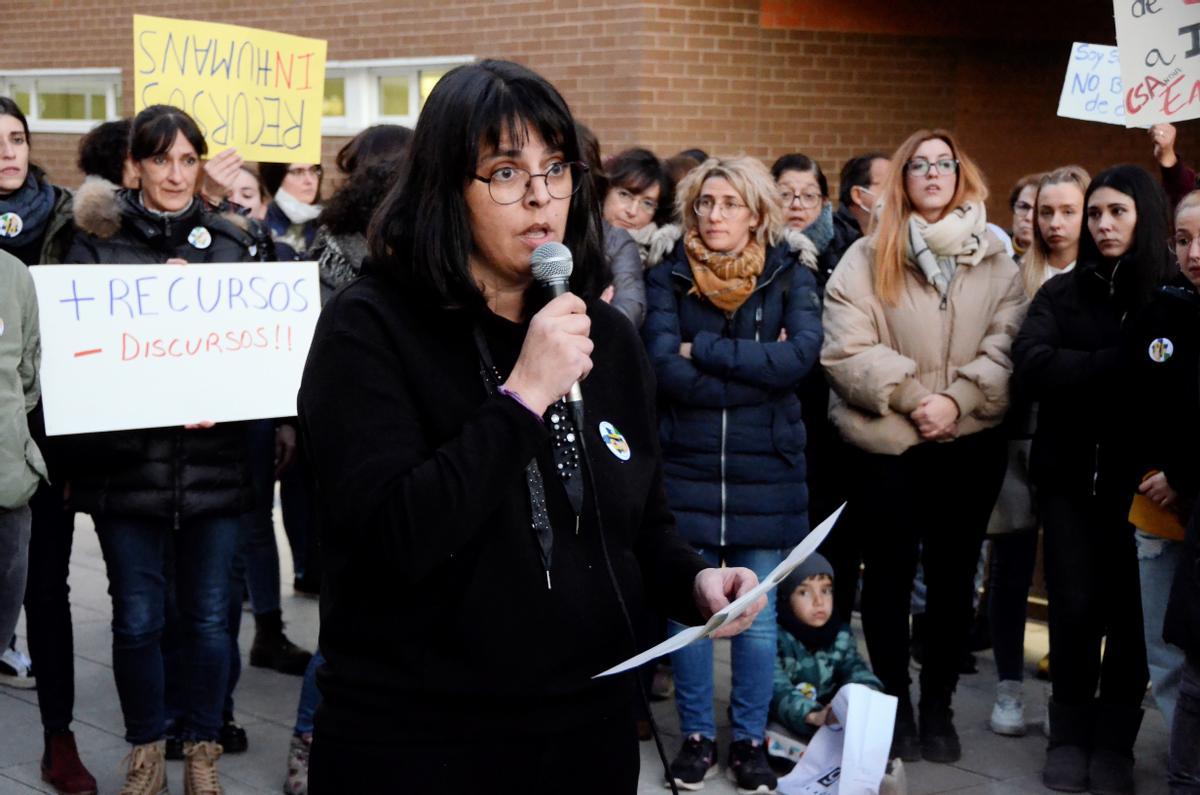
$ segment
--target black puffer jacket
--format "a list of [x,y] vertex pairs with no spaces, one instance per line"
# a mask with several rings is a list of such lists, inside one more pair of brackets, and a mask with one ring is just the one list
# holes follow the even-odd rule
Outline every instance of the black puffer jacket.
[[[223,423],[206,430],[163,428],[62,437],[64,450],[69,451],[68,476],[71,482],[71,507],[94,515],[163,519],[177,524],[196,518],[237,515],[251,508],[253,500],[243,424]],[[136,191],[114,190],[111,185],[86,185],[76,194],[75,217],[78,234],[66,261],[75,264],[159,264],[176,257],[197,263],[250,261],[251,237],[233,219],[209,213],[198,200],[180,217],[166,220],[143,209]],[[201,226],[208,234],[208,246],[201,248],[189,242],[188,237]],[[192,239],[203,243],[205,235],[195,235]]]
[[1126,426],[1128,419],[1125,393],[1129,372],[1125,346],[1133,323],[1133,275],[1118,264],[1113,276],[1096,263],[1082,262],[1072,272],[1050,280],[1037,293],[1012,347],[1015,387],[1026,399],[1039,401],[1038,425],[1034,438],[1030,464],[1033,483],[1045,494],[1132,496],[1134,463]]

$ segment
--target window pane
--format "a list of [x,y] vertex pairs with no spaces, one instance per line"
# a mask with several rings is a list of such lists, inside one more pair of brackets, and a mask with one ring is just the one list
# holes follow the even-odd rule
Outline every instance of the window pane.
[[16,90],[13,95],[13,98],[23,112],[27,115],[31,115],[31,95],[29,91]]
[[380,114],[384,116],[409,116],[409,86],[410,78],[406,74],[398,76],[384,76],[379,78],[379,96]]
[[37,91],[37,118],[46,119],[99,120],[104,120],[104,95],[81,91]]
[[324,85],[323,116],[330,117],[345,117],[345,77],[326,77]]
[[427,71],[420,71],[419,81],[420,87],[420,106],[422,109],[426,101],[433,88],[437,83],[447,72],[447,70]]

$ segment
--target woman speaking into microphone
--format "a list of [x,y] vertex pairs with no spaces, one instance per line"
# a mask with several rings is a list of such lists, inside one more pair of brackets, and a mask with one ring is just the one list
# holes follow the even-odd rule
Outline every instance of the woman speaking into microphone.
[[[373,219],[366,275],[335,295],[322,311],[298,398],[321,507],[325,574],[321,595],[322,704],[317,713],[308,792],[480,792],[516,770],[523,792],[635,793],[639,761],[631,703],[633,677],[590,678],[635,652],[629,621],[652,602],[683,623],[699,622],[757,583],[749,569],[708,569],[677,534],[663,494],[651,371],[633,325],[597,298],[606,281],[598,199],[580,156],[573,119],[561,95],[540,76],[511,62],[485,61],[450,71],[429,94],[397,183]],[[533,251],[546,242],[564,243],[574,256],[571,291],[542,305],[529,268]],[[562,396],[583,380],[584,426],[575,429]],[[750,624],[754,609],[722,629],[732,635]]]

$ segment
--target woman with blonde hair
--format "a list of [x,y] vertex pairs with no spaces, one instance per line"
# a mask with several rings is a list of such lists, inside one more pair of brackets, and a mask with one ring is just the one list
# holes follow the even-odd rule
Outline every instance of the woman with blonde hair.
[[[665,486],[681,534],[709,563],[751,567],[761,578],[780,562],[785,550],[808,534],[804,427],[796,387],[816,363],[822,337],[815,277],[816,251],[806,240],[798,254],[782,241],[784,225],[774,182],[761,161],[748,157],[707,160],[679,183],[677,205],[683,220],[683,238],[647,275],[647,316],[642,331],[658,380]],[[777,781],[767,765],[762,744],[773,687],[776,618],[773,597],[751,628],[733,641],[732,738],[728,772],[742,792],[772,792]],[[672,655],[683,746],[668,772],[680,787],[696,790],[717,770],[716,728],[713,711],[712,644],[702,640]]]
[[[951,702],[971,623],[973,579],[982,539],[1005,469],[1004,437],[997,427],[1008,405],[1009,349],[1026,304],[1018,268],[986,225],[984,206],[987,190],[980,172],[947,131],[921,130],[908,137],[892,158],[895,167],[882,188],[882,207],[873,233],[852,245],[825,287],[823,364],[832,386],[831,419],[859,455],[857,485],[849,504],[864,535],[863,623],[872,665],[888,693],[899,699],[893,752],[907,760],[956,761],[962,750],[952,721]],[[919,733],[908,692],[909,596],[920,549],[927,587],[927,649],[922,666]]]
[[1084,215],[1083,197],[1090,183],[1090,174],[1079,165],[1067,165],[1046,173],[1038,180],[1034,201],[1034,219],[1032,244],[1021,257],[1022,277],[1027,294],[1031,300],[1040,287],[1053,276],[1069,272],[1074,268],[1078,253]]

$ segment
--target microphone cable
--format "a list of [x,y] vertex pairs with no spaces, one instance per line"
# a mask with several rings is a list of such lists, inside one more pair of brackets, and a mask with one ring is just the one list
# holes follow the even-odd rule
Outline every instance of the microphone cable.
[[[588,480],[588,485],[592,493],[593,507],[602,554],[609,579],[612,586],[635,653],[638,653],[639,642],[630,614],[609,555],[601,512],[599,495],[596,486],[587,436],[583,427],[581,406],[578,414],[575,418]],[[644,680],[637,668],[630,672],[637,683],[640,697],[651,727],[651,731],[668,785],[673,795],[679,795],[679,791],[669,765],[656,720],[650,707],[650,703]]]

